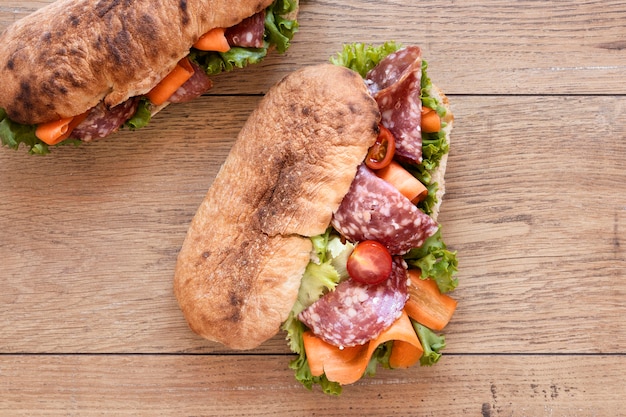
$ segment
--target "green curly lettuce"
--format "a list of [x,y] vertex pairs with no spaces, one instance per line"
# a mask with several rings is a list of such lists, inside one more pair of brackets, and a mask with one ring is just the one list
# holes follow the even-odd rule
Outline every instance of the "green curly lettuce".
[[360,43],[348,44],[343,46],[343,50],[330,59],[331,64],[345,67],[357,72],[365,79],[366,74],[388,55],[402,48],[401,44],[391,41],[378,46]]
[[431,366],[438,362],[442,355],[440,351],[446,347],[445,339],[445,335],[438,335],[428,328],[412,320],[412,323],[417,335],[424,350],[423,354],[420,358],[420,364],[423,366]]
[[134,115],[130,119],[125,122],[125,126],[132,130],[140,129],[144,127],[150,122],[152,115],[151,108],[151,104],[149,100],[145,99],[141,99],[139,102],[138,107]]
[[440,292],[445,293],[452,291],[458,286],[458,280],[455,276],[458,270],[458,262],[456,256],[456,252],[449,251],[442,238],[441,231],[441,226],[438,231],[426,240],[424,244],[419,248],[414,248],[403,257],[409,266],[421,269],[421,276],[425,278],[432,278],[437,284]]
[[299,27],[297,20],[286,17],[295,12],[298,6],[298,2],[291,0],[277,0],[267,9],[265,21],[265,38],[269,44],[275,46],[279,53],[283,53],[289,48],[291,40]]
[[6,146],[12,149],[17,150],[22,143],[29,148],[29,153],[42,155],[49,153],[48,145],[38,139],[35,135],[35,131],[36,127],[33,125],[25,125],[14,122],[9,119],[5,110],[0,108],[0,137],[3,146]]

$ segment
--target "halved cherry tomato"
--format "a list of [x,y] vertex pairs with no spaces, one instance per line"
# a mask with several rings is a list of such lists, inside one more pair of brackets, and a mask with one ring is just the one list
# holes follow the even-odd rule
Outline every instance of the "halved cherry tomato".
[[387,248],[377,241],[368,240],[358,243],[348,259],[346,265],[348,273],[352,279],[359,282],[372,285],[381,283],[390,276],[392,269],[392,258]]
[[365,160],[366,165],[373,170],[381,169],[387,166],[391,161],[395,153],[395,139],[392,133],[388,129],[381,125],[379,125],[379,130],[380,132],[375,143],[369,150]]

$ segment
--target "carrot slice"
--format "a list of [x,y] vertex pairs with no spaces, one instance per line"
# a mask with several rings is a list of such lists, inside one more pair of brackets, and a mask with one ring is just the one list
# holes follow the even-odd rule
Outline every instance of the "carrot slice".
[[64,118],[50,122],[44,123],[37,125],[35,132],[35,136],[50,146],[55,145],[68,138],[73,130],[87,117],[89,110],[88,111],[80,115],[72,117]]
[[426,107],[422,107],[421,116],[421,128],[422,132],[427,133],[435,133],[441,131],[441,119],[437,112],[430,108]]
[[391,354],[389,359],[389,363],[392,368],[407,368],[412,366],[419,361],[424,352],[421,345],[417,346],[411,342],[407,342],[400,340],[394,340]]
[[[367,348],[367,345],[362,345],[340,349],[336,346],[330,344],[315,335],[310,331],[306,331],[303,335],[303,342],[310,369],[313,376],[321,376],[326,370],[330,370],[332,374],[344,373],[344,377],[340,378],[343,384],[351,382],[344,382],[353,378],[352,373],[358,373],[361,367],[360,363],[364,357],[364,352]],[[361,376],[365,369],[364,367],[355,381]]]
[[188,58],[184,58],[179,61],[174,69],[149,92],[146,95],[151,102],[156,105],[160,105],[166,102],[172,95],[179,88],[188,80],[191,78],[194,73],[194,69],[191,64]]
[[226,52],[230,50],[230,46],[225,36],[225,28],[215,28],[202,35],[193,45],[194,48],[205,51],[209,51]]
[[379,170],[375,171],[376,175],[383,179],[395,187],[405,196],[414,203],[418,203],[427,197],[428,191],[426,187],[416,178],[412,174],[402,167],[399,163],[392,161],[389,165]]
[[433,330],[442,330],[450,320],[457,306],[457,301],[446,294],[441,294],[435,281],[431,279],[421,279],[419,270],[409,270],[410,284],[408,288],[409,295],[409,299],[405,305],[405,309],[411,318],[421,324]]
[[359,380],[365,371],[373,353],[379,345],[388,341],[394,340],[389,364],[393,367],[408,367],[414,365],[423,354],[423,349],[417,337],[408,315],[403,311],[401,317],[390,327],[381,333],[378,337],[363,345],[341,349],[322,340],[309,331],[304,333],[303,340],[310,368],[313,376],[319,376],[325,373],[328,379],[342,384],[350,384]]

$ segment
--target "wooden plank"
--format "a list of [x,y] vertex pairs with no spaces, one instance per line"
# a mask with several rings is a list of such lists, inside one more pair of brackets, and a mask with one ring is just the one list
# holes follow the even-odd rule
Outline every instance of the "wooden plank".
[[[213,92],[219,94],[262,93],[283,76],[301,66],[325,62],[346,43],[356,42],[379,43],[385,40],[396,40],[406,44],[417,44],[423,46],[425,57],[438,76],[439,83],[451,94],[624,94],[626,90],[626,52],[625,35],[626,5],[621,1],[594,0],[590,1],[551,2],[495,0],[488,2],[473,0],[465,2],[422,0],[417,9],[413,2],[390,1],[383,7],[374,0],[353,0],[349,2],[309,1],[303,0],[299,16],[300,30],[286,55],[272,54],[260,65],[225,76],[216,77]],[[2,2],[0,9],[0,29],[44,4],[50,1]]]
[[[626,232],[626,172],[622,167],[626,148],[626,125],[617,118],[625,108],[624,97],[451,97],[457,120],[448,172],[447,193],[441,216],[447,243],[459,252],[461,285],[455,294],[461,304],[448,330],[449,352],[621,353],[626,344],[625,295],[626,256],[624,252]],[[171,284],[176,257],[189,222],[249,112],[261,97],[204,97],[195,103],[170,107],[142,132],[122,132],[111,138],[88,146],[59,148],[50,157],[34,157],[5,149],[0,152],[0,244],[3,290],[0,294],[0,352],[222,352],[223,348],[196,337],[187,328],[172,295]],[[280,335],[259,348],[258,352],[288,352]]]
[[326,396],[318,389],[310,392],[297,383],[287,366],[288,356],[111,355],[0,356],[0,413],[13,416],[66,415],[150,415],[211,416],[330,415],[353,416],[363,415],[478,416],[486,417],[517,416],[623,416],[626,400],[622,392],[607,387],[623,387],[626,358],[622,356],[545,356],[541,355],[451,356],[431,368],[413,368],[406,370],[379,370],[375,378],[367,378],[345,389],[339,398]]

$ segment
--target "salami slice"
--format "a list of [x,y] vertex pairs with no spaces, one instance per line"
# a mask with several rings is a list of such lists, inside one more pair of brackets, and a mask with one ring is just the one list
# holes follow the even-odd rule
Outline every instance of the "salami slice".
[[71,138],[78,139],[87,142],[97,139],[106,137],[119,129],[128,119],[134,115],[137,110],[139,100],[136,98],[132,98],[108,110],[102,101],[92,109],[88,115],[71,133]]
[[377,176],[365,165],[361,165],[358,170],[349,190],[332,218],[332,226],[348,240],[355,242],[366,240],[375,240],[386,246],[393,255],[401,255],[416,247],[420,247],[426,239],[435,233],[438,228],[437,223],[429,216],[420,210],[404,196],[392,185]]
[[236,25],[227,29],[225,33],[226,38],[230,46],[248,47],[257,48],[262,48],[264,44],[265,20],[265,12],[263,11],[254,15],[243,20],[243,21]]
[[396,156],[400,159],[419,164],[422,160],[421,113],[421,49],[414,46],[402,49],[389,55],[367,74],[366,78],[369,89],[379,105],[382,118],[381,123],[392,132],[396,140]]
[[406,263],[399,257],[395,257],[390,278],[378,285],[372,285],[362,284],[349,279],[339,284],[333,291],[326,294],[316,302],[300,313],[298,319],[311,329],[313,333],[330,344],[341,347],[361,345],[373,339],[390,326],[400,316],[408,298],[407,283],[408,279]]
[[194,70],[194,73],[191,78],[184,83],[168,100],[171,103],[181,103],[190,101],[200,96],[212,87],[212,81],[203,69],[193,62],[191,64]]

